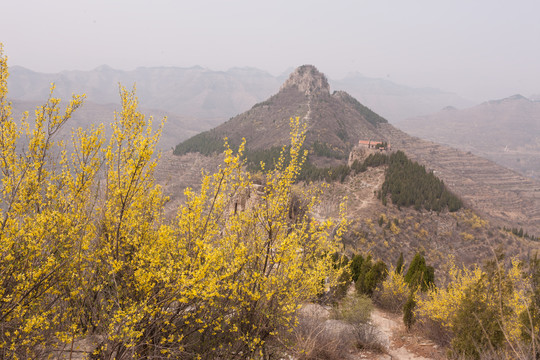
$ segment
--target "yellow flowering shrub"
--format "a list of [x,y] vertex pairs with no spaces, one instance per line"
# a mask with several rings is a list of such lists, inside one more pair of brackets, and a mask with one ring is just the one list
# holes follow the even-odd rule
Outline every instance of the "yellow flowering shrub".
[[464,241],[469,242],[474,241],[475,238],[474,235],[465,232],[461,232],[460,235],[463,239]]
[[392,266],[388,271],[388,275],[379,288],[374,292],[374,299],[380,306],[393,312],[400,312],[408,298],[410,293],[410,289],[404,278],[403,273],[397,273]]
[[400,232],[401,231],[399,227],[393,222],[390,225],[390,229],[391,231],[394,235],[398,235]]
[[465,290],[470,287],[474,286],[481,278],[483,274],[482,270],[477,267],[471,270],[465,268],[460,270],[456,265],[452,263],[448,272],[449,280],[448,285],[444,288],[439,288],[435,287],[428,289],[426,296],[420,297],[417,301],[417,308],[416,312],[417,316],[429,318],[440,323],[446,328],[451,329],[453,319],[465,295]]
[[[81,139],[81,147],[77,148],[71,157],[65,152],[65,144],[55,140],[55,136],[77,108],[81,106],[84,96],[75,95],[62,111],[60,107],[60,99],[54,98],[52,92],[45,104],[36,108],[34,121],[29,122],[27,112],[19,121],[13,120],[11,106],[7,99],[7,58],[3,56],[0,43],[0,259],[0,358],[36,358],[48,346],[54,346],[55,338],[64,339],[73,338],[73,332],[78,331],[77,314],[79,309],[66,305],[79,293],[85,253],[93,234],[88,204],[92,202],[92,184],[86,180],[93,177],[98,169],[97,152],[84,148],[87,143],[100,143],[101,127],[90,132],[80,131],[74,135]],[[82,169],[86,174],[74,173]]]
[[463,221],[472,227],[472,229],[484,228],[488,226],[488,221],[483,219],[473,212],[472,210],[467,209],[462,212],[455,215],[456,219]]
[[[287,157],[284,149],[275,169],[265,174],[262,192],[255,191],[242,160],[243,144],[236,154],[226,145],[224,162],[216,174],[204,176],[200,191],[186,190],[187,202],[179,208],[175,221],[165,221],[162,210],[165,199],[159,186],[154,183],[153,173],[159,157],[154,154],[163,123],[154,131],[152,121],[139,112],[136,94],[120,87],[122,109],[115,115],[110,138],[105,139],[103,126],[73,130],[70,146],[55,140],[60,129],[82,103],[84,96],[74,96],[65,109],[60,110],[60,100],[51,95],[46,104],[37,108],[34,121],[30,122],[27,115],[19,122],[13,120],[7,96],[7,65],[0,46],[0,169],[2,173],[0,199],[0,358],[33,359],[64,356],[82,340],[94,338],[93,356],[97,358],[229,358],[234,354],[240,358],[249,358],[270,342],[279,329],[294,324],[296,311],[302,302],[316,298],[327,287],[333,286],[341,270],[333,268],[331,258],[343,233],[344,209],[338,222],[312,220],[309,210],[317,204],[317,193],[303,194],[304,208],[294,219],[289,216],[293,184],[307,155],[301,149],[306,130],[297,119],[291,119],[291,145]],[[243,211],[233,211],[238,195],[255,194]]]
[[417,302],[416,315],[422,321],[430,321],[438,324],[450,334],[452,348],[456,355],[477,358],[483,349],[500,348],[505,344],[516,345],[520,340],[521,323],[518,316],[526,311],[529,301],[526,291],[528,287],[528,279],[523,276],[518,260],[513,260],[510,267],[505,271],[504,265],[495,260],[486,265],[484,269],[477,267],[470,269],[459,269],[452,264],[449,271],[449,281],[446,287],[429,289],[426,295],[418,298]]

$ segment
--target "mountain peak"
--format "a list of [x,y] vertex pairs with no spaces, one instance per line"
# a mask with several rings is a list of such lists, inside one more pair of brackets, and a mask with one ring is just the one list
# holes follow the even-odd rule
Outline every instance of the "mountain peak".
[[293,71],[286,82],[282,85],[281,90],[289,88],[295,88],[306,95],[319,94],[323,93],[329,95],[330,89],[326,76],[317,70],[319,69],[312,65],[302,65]]
[[525,100],[529,101],[529,99],[520,94],[517,94],[513,95],[507,98],[507,100]]
[[114,71],[114,69],[110,66],[106,64],[102,64],[94,69],[94,71],[101,72],[107,72]]
[[516,94],[502,99],[488,101],[489,104],[498,104],[510,102],[515,101],[525,101],[530,102],[531,100],[525,97],[520,94]]

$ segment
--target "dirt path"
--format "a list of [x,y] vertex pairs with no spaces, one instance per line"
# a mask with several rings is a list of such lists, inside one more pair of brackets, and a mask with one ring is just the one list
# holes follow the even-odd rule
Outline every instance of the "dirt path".
[[424,339],[406,333],[404,326],[400,318],[396,315],[386,313],[379,309],[375,309],[372,314],[372,322],[382,334],[381,338],[385,347],[387,348],[387,354],[379,355],[374,359],[379,360],[388,359],[397,360],[436,360],[445,359],[441,350],[434,344]]

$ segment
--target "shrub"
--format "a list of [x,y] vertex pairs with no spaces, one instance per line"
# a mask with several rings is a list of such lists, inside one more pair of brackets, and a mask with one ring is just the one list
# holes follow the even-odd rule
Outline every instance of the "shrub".
[[466,269],[459,270],[453,265],[449,272],[450,281],[446,287],[437,289],[433,287],[427,291],[427,296],[418,298],[418,305],[415,314],[423,323],[426,319],[437,324],[453,335],[450,342],[453,351],[456,356],[479,359],[488,351],[495,353],[507,344],[514,348],[519,348],[521,326],[518,315],[525,311],[529,301],[525,289],[527,285],[527,279],[523,277],[519,262],[513,260],[511,268],[505,269],[499,258],[486,264],[483,269],[476,267],[470,270]]
[[[460,355],[469,358],[480,359],[481,352],[484,350],[501,348],[504,342],[504,334],[503,329],[499,323],[500,315],[504,316],[508,316],[508,309],[501,309],[505,314],[500,314],[498,308],[489,302],[495,299],[482,299],[488,290],[484,287],[487,282],[481,281],[474,286],[466,290],[463,298],[453,320],[453,337],[451,341],[452,350],[455,355]],[[503,303],[502,306],[506,307]]]
[[374,264],[371,258],[371,255],[368,255],[364,261],[363,259],[357,279],[355,282],[355,288],[359,294],[365,294],[371,296],[378,285],[386,278],[387,274],[387,267],[385,263],[380,260],[375,263]]
[[365,295],[352,294],[345,297],[339,304],[335,311],[336,315],[336,319],[341,320],[353,325],[358,324],[365,324],[370,320],[373,309],[373,305],[371,299]]
[[338,301],[342,299],[346,296],[348,290],[352,282],[350,267],[351,263],[347,257],[347,256],[336,253],[333,257],[334,268],[342,271],[338,279],[337,283],[331,290],[327,296],[333,301]]
[[361,273],[364,260],[363,256],[359,254],[355,254],[357,255],[354,255],[350,264],[351,274],[351,278],[355,283],[358,279]]
[[416,303],[414,294],[411,292],[407,300],[403,306],[403,321],[405,326],[409,331],[414,324],[415,322],[414,308],[416,307]]
[[[338,360],[343,358],[353,342],[353,337],[351,333],[349,336],[336,336],[335,330],[328,326],[328,316],[319,311],[310,311],[303,308],[299,312],[297,318],[297,324],[291,327],[290,331],[284,330],[280,338],[286,340],[285,347],[289,355],[294,355],[296,359],[303,360],[317,360],[321,359],[328,360]],[[284,356],[279,356],[276,358],[281,358]]]
[[344,299],[335,310],[336,318],[343,321],[352,326],[352,331],[354,336],[354,340],[357,347],[362,348],[376,350],[381,350],[382,348],[378,331],[369,323],[373,309],[373,305],[371,299],[365,295],[351,294]]
[[534,349],[537,345],[535,344],[540,344],[540,261],[536,253],[535,256],[529,261],[527,275],[529,276],[531,283],[531,287],[529,290],[530,303],[527,309],[520,314],[520,318],[522,326],[521,331],[521,338],[527,343],[532,345],[532,352],[540,352],[540,349]]
[[395,271],[396,273],[401,274],[403,271],[404,263],[404,259],[403,254],[404,253],[400,252],[400,255],[396,264]]
[[407,300],[411,291],[408,285],[405,281],[402,273],[399,273],[393,269],[390,269],[386,278],[378,289],[374,293],[374,301],[383,308],[393,312],[400,312],[403,308],[403,306]]
[[[175,222],[166,221],[162,212],[165,199],[153,176],[158,157],[153,154],[162,128],[152,129],[152,120],[139,113],[136,92],[120,88],[121,110],[115,115],[110,138],[105,142],[103,126],[74,131],[71,143],[74,152],[70,155],[55,136],[71,115],[82,103],[83,96],[75,96],[62,112],[59,99],[52,97],[37,109],[34,124],[13,120],[7,96],[7,65],[0,48],[0,142],[2,182],[0,195],[3,222],[0,231],[0,359],[35,359],[56,357],[59,350],[72,348],[75,343],[91,336],[101,340],[92,356],[99,358],[132,359],[137,358],[228,358],[233,354],[247,358],[263,350],[280,328],[293,322],[299,304],[315,299],[328,283],[332,287],[341,271],[333,267],[330,255],[336,251],[343,229],[332,221],[316,222],[307,215],[316,200],[315,194],[310,194],[305,213],[299,211],[292,220],[288,211],[293,197],[292,188],[305,156],[301,149],[306,130],[297,120],[291,119],[291,144],[286,165],[284,152],[275,168],[264,175],[264,200],[232,215],[235,195],[251,190],[252,182],[242,160],[243,143],[236,154],[225,145],[224,163],[215,174],[204,177],[199,191],[186,190],[186,204],[180,207]],[[19,139],[26,136],[24,147]]]

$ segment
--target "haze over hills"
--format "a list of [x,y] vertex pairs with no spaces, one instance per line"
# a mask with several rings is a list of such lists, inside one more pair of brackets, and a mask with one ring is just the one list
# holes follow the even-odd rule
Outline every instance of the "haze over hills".
[[412,118],[399,122],[398,127],[411,134],[419,137],[464,150],[487,158],[499,164],[519,172],[529,177],[540,178],[540,101],[533,101],[518,94],[504,99],[489,101],[476,106],[461,110],[447,108],[431,115]]
[[[413,137],[397,129],[343,91],[336,91],[331,94],[325,76],[312,66],[301,66],[294,71],[278,93],[267,100],[256,105],[250,110],[233,118],[219,127],[198,135],[177,146],[176,153],[201,152],[202,147],[214,142],[220,145],[220,139],[226,136],[233,142],[238,142],[241,137],[246,137],[248,149],[268,149],[273,146],[286,144],[289,134],[289,116],[298,116],[308,123],[308,132],[306,138],[307,148],[318,155],[313,145],[315,141],[342,152],[349,151],[358,140],[369,139],[389,142],[393,150],[402,150],[410,157],[436,172],[449,188],[463,198],[468,205],[480,212],[499,226],[522,227],[532,234],[540,234],[540,183],[527,178],[480,157]],[[336,160],[317,155],[314,162],[318,166],[327,166]],[[208,152],[219,151],[223,147],[215,146]],[[175,161],[173,157],[169,159],[171,165]],[[182,162],[179,156],[177,161]]]
[[[11,98],[15,100],[42,101],[48,96],[50,83],[55,82],[57,86],[55,93],[62,98],[67,98],[73,93],[86,93],[89,101],[100,104],[119,103],[118,82],[129,88],[136,82],[141,106],[148,109],[159,109],[169,113],[208,122],[216,126],[228,119],[247,110],[257,103],[263,101],[277,92],[289,73],[274,76],[265,71],[253,68],[233,68],[227,71],[214,71],[200,67],[183,68],[173,67],[138,68],[131,71],[121,71],[104,65],[90,71],[65,71],[54,74],[38,73],[22,67],[16,66],[11,67],[8,81]],[[473,103],[454,94],[431,88],[418,89],[396,84],[388,80],[371,78],[354,73],[340,80],[329,79],[329,84],[334,88],[344,90],[393,123],[408,117],[431,113],[447,106],[466,107]]]
[[[140,108],[140,111],[148,117],[153,116],[153,127],[157,128],[163,117],[167,117],[159,144],[159,149],[171,149],[181,140],[186,139],[198,133],[211,127],[211,125],[198,119],[171,114],[161,110]],[[114,112],[120,110],[120,104],[101,104],[90,101],[85,101],[83,106],[73,113],[72,117],[61,130],[59,135],[65,139],[69,140],[71,135],[71,129],[80,127],[84,129],[96,124],[104,123],[107,135],[110,130],[110,125],[114,119]],[[41,102],[35,101],[26,101],[16,100],[12,101],[13,115],[15,119],[20,119],[25,111],[29,111],[30,119],[36,107],[44,104],[46,97]],[[62,104],[67,103],[63,100]]]
[[269,96],[278,89],[282,81],[261,70],[250,68],[233,68],[226,72],[213,71],[199,67],[185,68],[168,67],[148,68],[138,68],[132,71],[120,71],[104,65],[90,71],[66,71],[55,74],[42,74],[17,66],[10,68],[9,86],[11,99],[20,100],[41,100],[48,96],[50,83],[54,82],[56,86],[55,94],[63,99],[74,93],[85,93],[89,101],[101,104],[119,103],[118,87],[119,83],[129,88],[135,83],[137,87],[137,92],[141,106],[148,109],[159,109],[166,112],[210,121],[214,127],[229,117],[244,111],[256,103]]
[[455,93],[447,92],[433,88],[413,88],[398,84],[386,79],[380,79],[370,78],[357,73],[351,74],[340,80],[331,81],[331,85],[335,88],[344,89],[359,101],[372,109],[392,123],[398,123],[407,118],[424,114],[429,114],[440,110],[448,106],[452,106],[458,108],[465,108],[474,105],[473,101],[461,97]]

